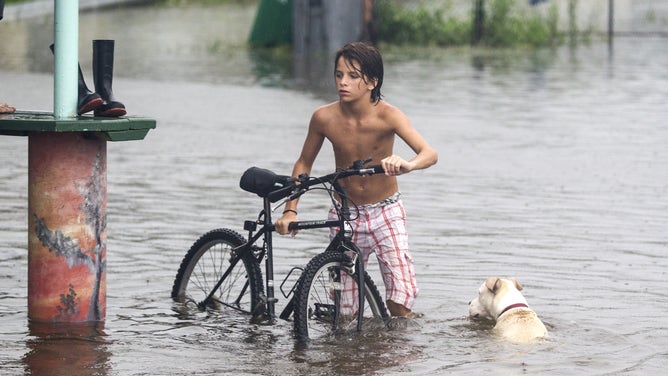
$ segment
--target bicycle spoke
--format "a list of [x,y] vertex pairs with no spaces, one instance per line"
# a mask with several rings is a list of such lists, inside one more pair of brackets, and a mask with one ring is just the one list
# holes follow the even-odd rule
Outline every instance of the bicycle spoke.
[[174,283],[172,297],[178,302],[183,302],[186,309],[192,309],[194,305],[199,310],[220,310],[228,308],[245,312],[251,312],[251,308],[257,306],[262,294],[262,278],[259,266],[251,254],[236,255],[231,251],[241,246],[245,241],[241,236],[231,230],[221,229],[212,231],[202,236],[191,248],[184,258]]
[[[328,336],[334,333],[351,330],[357,330],[357,297],[356,276],[348,274],[350,270],[344,266],[350,261],[344,254],[327,252],[315,257],[304,270],[303,278],[296,292],[295,311],[295,331],[298,339],[305,340]],[[367,303],[364,308],[364,320],[362,324],[365,327],[371,318],[376,317],[383,319],[387,318],[387,313],[377,290],[371,279],[366,274],[365,285],[365,296]]]

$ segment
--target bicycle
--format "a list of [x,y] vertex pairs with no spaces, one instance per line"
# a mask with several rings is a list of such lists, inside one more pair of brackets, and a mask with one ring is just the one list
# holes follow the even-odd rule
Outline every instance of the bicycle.
[[[220,228],[205,233],[193,244],[182,260],[173,285],[172,298],[186,309],[195,308],[199,311],[233,309],[250,315],[252,320],[266,320],[273,322],[276,318],[276,302],[274,281],[272,233],[276,230],[270,215],[274,210],[312,190],[325,189],[337,211],[336,220],[321,220],[299,221],[290,224],[289,229],[296,230],[334,227],[338,230],[325,250],[311,259],[304,268],[295,267],[286,276],[281,286],[284,297],[289,300],[279,317],[287,321],[293,316],[295,337],[299,340],[308,340],[354,328],[358,331],[380,325],[387,326],[389,317],[385,304],[372,278],[365,272],[360,249],[352,242],[351,214],[344,188],[339,184],[339,180],[354,175],[370,175],[384,172],[380,165],[364,167],[371,159],[354,161],[353,166],[319,177],[311,177],[305,174],[296,178],[276,174],[269,170],[253,167],[246,170],[240,181],[240,187],[263,198],[263,207],[256,219],[244,221],[244,230],[248,232],[247,239],[232,229]],[[295,270],[302,271],[298,281],[287,293],[282,288]],[[265,285],[262,278],[261,262],[265,263]]]

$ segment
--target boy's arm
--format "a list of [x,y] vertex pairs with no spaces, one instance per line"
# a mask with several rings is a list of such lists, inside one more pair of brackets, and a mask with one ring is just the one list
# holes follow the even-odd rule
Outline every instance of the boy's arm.
[[[306,137],[299,157],[293,166],[292,176],[297,177],[302,173],[310,174],[314,162],[324,142],[324,135],[319,129],[316,113],[313,114]],[[297,221],[297,212],[298,198],[286,203],[282,216],[275,222],[276,230],[279,234],[285,235],[289,232],[288,227],[289,223]],[[297,231],[293,231],[291,235],[296,235]]]
[[438,159],[438,154],[412,125],[407,117],[398,109],[391,107],[390,112],[390,121],[393,125],[396,133],[416,154],[413,158],[407,161],[397,155],[392,155],[385,158],[380,162],[388,175],[400,175],[414,170],[425,169],[435,164]]

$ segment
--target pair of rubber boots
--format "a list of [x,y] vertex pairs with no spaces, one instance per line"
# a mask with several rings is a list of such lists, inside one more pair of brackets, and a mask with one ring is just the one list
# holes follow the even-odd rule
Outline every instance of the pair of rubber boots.
[[[90,91],[86,85],[80,65],[78,71],[78,105],[77,114],[80,115],[94,110],[94,116],[99,117],[117,117],[125,115],[126,111],[125,107],[122,103],[115,100],[112,89],[113,68],[114,60],[114,40],[93,40],[93,75],[95,88],[95,92]],[[51,51],[54,52],[54,44],[50,46]]]

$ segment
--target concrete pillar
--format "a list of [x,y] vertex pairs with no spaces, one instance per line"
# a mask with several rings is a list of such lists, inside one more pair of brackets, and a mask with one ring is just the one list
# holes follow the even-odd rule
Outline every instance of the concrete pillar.
[[364,32],[364,0],[294,0],[293,11],[293,47],[296,54],[324,52],[326,54],[331,54],[346,43],[360,40]]
[[106,205],[107,201],[106,154],[106,141],[84,137],[86,133],[74,132],[34,132],[29,135],[28,228],[28,319],[37,322],[70,323],[99,322],[104,320],[106,315]]
[[297,81],[315,91],[330,92],[333,81],[334,53],[341,47],[347,43],[361,40],[364,34],[364,0],[293,0],[293,35],[294,73]]

